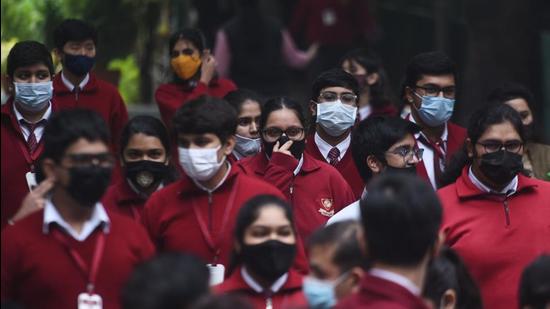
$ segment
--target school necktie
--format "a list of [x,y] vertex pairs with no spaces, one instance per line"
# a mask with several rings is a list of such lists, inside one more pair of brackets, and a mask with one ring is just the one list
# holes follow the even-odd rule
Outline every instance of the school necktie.
[[35,134],[34,132],[37,127],[45,123],[46,121],[47,120],[43,119],[36,123],[31,123],[23,119],[20,120],[21,125],[27,128],[29,132],[29,135],[27,141],[27,146],[30,154],[32,155],[36,149],[38,145],[37,139]]
[[421,134],[420,134],[418,138],[422,143],[432,150],[434,154],[433,161],[434,174],[435,178],[436,188],[440,189],[442,177],[443,172],[440,165],[444,166],[446,157],[444,146],[445,146],[443,140],[439,139],[435,141],[430,140]]
[[333,147],[329,152],[328,155],[329,163],[334,166],[338,164],[339,162],[340,151],[339,150],[337,147]]

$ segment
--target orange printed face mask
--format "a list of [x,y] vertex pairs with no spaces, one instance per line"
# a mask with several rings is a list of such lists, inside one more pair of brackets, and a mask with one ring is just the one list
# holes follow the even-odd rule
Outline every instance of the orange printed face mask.
[[191,77],[195,75],[201,64],[201,58],[198,56],[188,55],[182,54],[177,57],[171,59],[171,66],[174,71],[181,79],[186,80],[190,79]]

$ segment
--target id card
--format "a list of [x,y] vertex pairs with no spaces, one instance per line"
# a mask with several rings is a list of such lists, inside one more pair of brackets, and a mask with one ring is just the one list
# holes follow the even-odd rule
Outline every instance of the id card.
[[223,282],[224,280],[225,273],[225,269],[224,265],[217,263],[219,264],[207,264],[210,274],[210,278],[209,282],[210,286],[214,286],[219,284]]
[[102,309],[102,299],[100,295],[94,294],[84,293],[80,293],[78,296],[78,304],[77,308],[80,309]]
[[33,189],[37,186],[36,175],[36,174],[32,172],[27,172],[25,176],[26,176],[26,179],[29,190],[30,191],[35,190]]

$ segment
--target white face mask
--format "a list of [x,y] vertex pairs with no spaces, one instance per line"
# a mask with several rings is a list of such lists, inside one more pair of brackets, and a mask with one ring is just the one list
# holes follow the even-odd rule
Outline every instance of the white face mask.
[[218,172],[225,160],[225,155],[219,163],[218,160],[218,152],[221,148],[221,145],[216,148],[204,148],[194,149],[178,147],[179,155],[179,161],[186,174],[193,179],[199,181],[205,181],[210,179]]
[[339,100],[332,102],[317,103],[317,110],[316,121],[326,132],[328,134],[334,137],[340,136],[355,123],[357,112],[357,107],[354,107],[344,104]]
[[261,147],[261,139],[259,138],[254,138],[256,139],[248,138],[237,134],[235,135],[236,139],[235,151],[242,156],[245,157],[253,155],[259,152]]
[[53,95],[53,84],[51,80],[47,82],[37,83],[26,83],[14,82],[15,96],[15,101],[19,102],[24,109],[31,112],[36,112],[42,110],[48,104],[51,99]]

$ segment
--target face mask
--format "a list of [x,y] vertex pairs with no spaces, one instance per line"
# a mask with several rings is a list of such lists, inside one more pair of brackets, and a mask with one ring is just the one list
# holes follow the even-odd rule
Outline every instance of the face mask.
[[[453,112],[455,100],[437,96],[419,96],[422,100],[421,107],[417,110],[420,117],[425,124],[429,126],[434,127],[441,125],[448,121],[451,117]],[[419,95],[415,93],[417,96]]]
[[185,55],[183,54],[171,59],[171,66],[174,71],[178,77],[184,80],[187,80],[194,76],[198,70],[201,64],[201,59],[197,56]]
[[36,112],[41,110],[45,108],[50,101],[52,97],[53,93],[53,85],[51,81],[40,83],[24,83],[14,82],[15,95],[14,100],[20,103],[21,108],[25,109],[27,111],[32,112]]
[[416,166],[412,166],[400,168],[394,167],[387,165],[386,166],[384,170],[384,173],[394,175],[416,175]]
[[87,207],[92,207],[100,200],[110,183],[112,168],[96,166],[88,166],[84,167],[73,167],[69,168],[70,181],[68,186],[66,189],[69,195],[74,199],[79,202],[80,205]]
[[65,54],[64,59],[64,67],[72,73],[78,76],[83,76],[87,74],[92,68],[95,62],[95,57],[90,57],[83,55],[77,55]]
[[523,170],[522,155],[503,150],[492,153],[486,153],[481,156],[479,168],[484,175],[496,184],[505,184],[511,181],[513,177]]
[[341,135],[352,126],[355,122],[357,111],[357,107],[353,107],[343,104],[339,99],[338,101],[321,103],[317,104],[317,110],[316,121],[330,136],[336,137]]
[[333,281],[323,280],[317,279],[310,276],[306,276],[303,281],[303,291],[305,295],[308,302],[309,308],[316,309],[328,309],[333,307],[337,303],[335,292],[335,287],[345,280],[349,272],[346,272]]
[[218,171],[225,162],[225,155],[219,163],[218,160],[218,152],[221,148],[221,145],[216,148],[208,148],[192,149],[179,147],[179,160],[182,167],[186,174],[193,179],[199,181],[205,181],[211,179]]
[[[290,150],[291,154],[298,160],[300,160],[305,149],[305,139],[298,141],[293,141],[292,145],[289,150]],[[286,135],[282,135],[276,142],[269,143],[264,141],[264,146],[265,152],[270,158],[272,155],[274,146],[277,141],[279,142],[279,147],[286,143],[289,139]]]
[[261,139],[259,138],[254,138],[254,139],[241,136],[237,134],[235,135],[236,139],[235,151],[245,157],[253,155],[259,152],[261,147]]
[[295,245],[286,244],[277,240],[270,240],[259,244],[253,245],[242,245],[241,257],[246,268],[253,272],[253,273],[270,282],[274,281],[288,271],[293,263],[296,251]]
[[126,177],[133,185],[136,188],[140,191],[145,191],[154,186],[158,186],[160,183],[166,176],[168,172],[168,166],[163,162],[159,162],[147,160],[140,160],[142,161],[128,162],[125,163],[125,169]]

